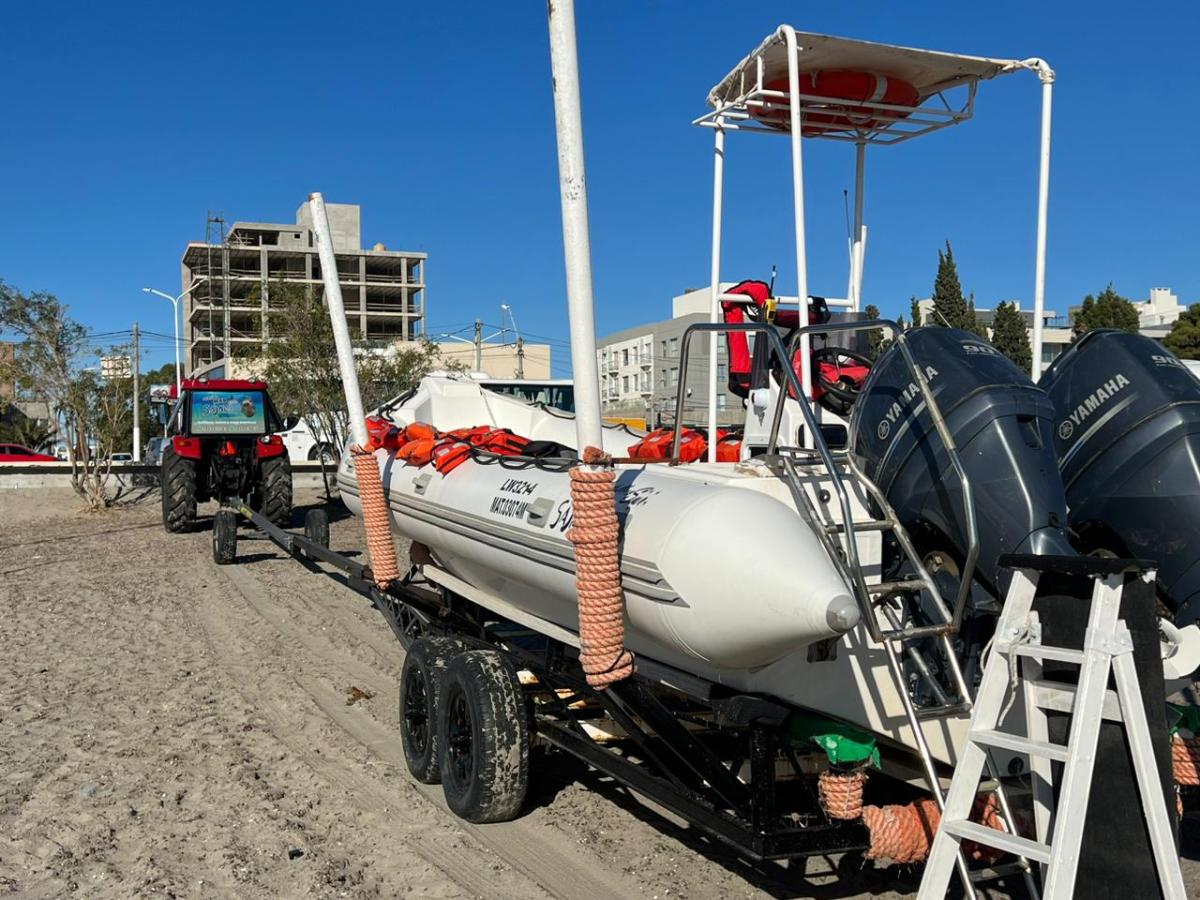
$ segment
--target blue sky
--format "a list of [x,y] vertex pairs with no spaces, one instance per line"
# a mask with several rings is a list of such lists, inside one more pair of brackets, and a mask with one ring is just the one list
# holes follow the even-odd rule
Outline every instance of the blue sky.
[[[97,332],[141,327],[170,334],[169,305],[139,292],[144,284],[179,292],[179,259],[187,240],[203,239],[205,210],[222,209],[230,220],[289,221],[310,190],[363,206],[363,240],[429,252],[427,303],[430,331],[500,318],[499,303],[511,303],[523,332],[563,339],[567,333],[545,5],[538,2],[356,5],[263,2],[234,8],[147,4],[24,4],[7,6],[0,44],[5,60],[4,140],[0,142],[0,278],[23,289],[54,291]],[[577,0],[599,334],[667,316],[671,295],[708,281],[712,136],[691,125],[710,86],[777,25],[965,53],[1010,57],[1043,56],[1057,69],[1047,303],[1059,311],[1109,282],[1136,300],[1154,286],[1171,286],[1185,302],[1199,301],[1196,150],[1200,83],[1193,52],[1200,12],[1189,3],[1055,5],[1040,3],[807,4]],[[929,294],[941,241],[953,241],[964,285],[983,307],[1013,296],[1031,303],[1039,105],[1036,77],[1019,74],[982,86],[974,122],[869,156],[867,211],[870,239],[864,295],[888,314],[907,313],[909,296]],[[729,142],[725,278],[764,277],[778,263],[780,292],[794,291],[786,141],[736,135]],[[811,290],[837,296],[845,291],[845,230],[841,192],[853,182],[853,150],[820,141],[806,143]],[[152,364],[169,359],[167,342],[151,342]]]

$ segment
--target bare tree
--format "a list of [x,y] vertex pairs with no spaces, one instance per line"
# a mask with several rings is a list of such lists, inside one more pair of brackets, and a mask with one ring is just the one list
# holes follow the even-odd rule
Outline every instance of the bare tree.
[[[128,377],[105,378],[87,366],[89,341],[86,329],[69,316],[67,307],[51,294],[37,291],[26,295],[0,281],[0,329],[20,339],[11,360],[0,364],[0,378],[14,382],[25,397],[45,405],[60,430],[65,434],[73,487],[93,510],[108,506],[115,498],[108,490],[111,462],[107,457],[114,448],[114,436],[130,414]],[[109,352],[118,356],[119,349]]]

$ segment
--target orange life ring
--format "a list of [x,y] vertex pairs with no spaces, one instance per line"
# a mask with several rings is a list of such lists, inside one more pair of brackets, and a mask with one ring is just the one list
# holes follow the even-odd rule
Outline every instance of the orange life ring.
[[[882,127],[895,118],[903,118],[910,114],[905,111],[884,111],[858,106],[865,101],[911,107],[916,106],[920,99],[918,90],[913,84],[898,78],[882,74],[848,70],[820,70],[800,73],[800,93],[825,98],[834,103],[834,110],[804,110],[802,133],[806,136],[816,136],[829,131],[852,130],[871,130]],[[758,120],[786,130],[790,124],[790,105],[787,100],[772,99],[772,109],[754,108],[750,111]],[[784,77],[765,83],[764,88],[787,94],[789,90],[788,77]],[[838,109],[836,101],[846,101],[846,105]]]

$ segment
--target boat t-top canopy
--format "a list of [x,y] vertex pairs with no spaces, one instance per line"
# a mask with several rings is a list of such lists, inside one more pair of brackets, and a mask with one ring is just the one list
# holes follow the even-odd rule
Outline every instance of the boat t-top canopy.
[[[1054,71],[1041,58],[1009,59],[947,53],[804,32],[784,24],[765,39],[710,91],[706,100],[712,109],[694,121],[715,131],[711,290],[711,321],[719,322],[721,302],[741,299],[722,294],[720,270],[725,132],[753,131],[790,137],[798,296],[801,322],[807,321],[808,287],[804,210],[803,138],[849,142],[856,146],[854,228],[850,238],[847,298],[828,300],[829,306],[860,311],[867,230],[862,218],[866,146],[894,144],[965,122],[972,117],[978,84],[1015,71],[1035,73],[1043,84],[1034,289],[1033,378],[1040,374],[1043,321],[1051,108]],[[716,332],[710,336],[708,425],[713,434],[716,430]],[[811,397],[812,381],[807,333],[801,337],[800,361],[804,393]]]
[[[804,136],[867,143],[894,143],[970,119],[977,82],[1017,71],[1046,67],[1040,59],[1023,60],[982,57],[933,51],[791,30],[795,37],[796,71],[800,74],[856,72],[884,76],[883,89],[889,77],[913,88],[899,103],[884,96],[832,97],[826,92],[805,91],[814,86],[812,79],[801,79],[801,108],[812,115],[825,117],[820,129],[808,128]],[[704,124],[720,116],[735,127],[786,133],[789,45],[786,26],[768,37],[709,92],[707,102],[714,111],[696,121]],[[949,97],[946,93],[965,86],[964,97]],[[843,114],[835,119],[829,112],[834,109]]]

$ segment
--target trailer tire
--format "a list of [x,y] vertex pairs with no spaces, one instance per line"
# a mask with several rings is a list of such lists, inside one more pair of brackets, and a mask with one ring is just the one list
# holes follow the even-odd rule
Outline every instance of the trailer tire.
[[445,638],[419,638],[407,649],[400,678],[399,719],[402,746],[409,771],[418,782],[437,785],[441,779],[438,734],[438,706],[443,675],[447,666],[454,657],[463,651],[463,646],[458,642]]
[[312,509],[306,514],[304,527],[305,535],[309,540],[327,550],[330,544],[330,525],[327,511],[323,509]]
[[287,525],[291,517],[292,503],[292,475],[290,462],[286,456],[280,456],[262,461],[260,469],[260,484],[258,490],[261,501],[261,514],[275,525],[282,527]]
[[528,791],[530,747],[529,723],[523,693],[515,671],[500,653],[488,650],[464,652],[454,658],[445,671],[439,700],[438,723],[443,791],[449,808],[459,817],[476,824],[509,821],[519,813]]
[[213,521],[212,535],[213,559],[219,565],[227,565],[235,562],[237,545],[237,514],[231,510],[221,509],[215,515]]
[[160,472],[160,489],[162,497],[162,519],[166,531],[173,533],[189,531],[194,527],[197,501],[196,466],[195,461],[179,456],[169,442],[164,448]]

